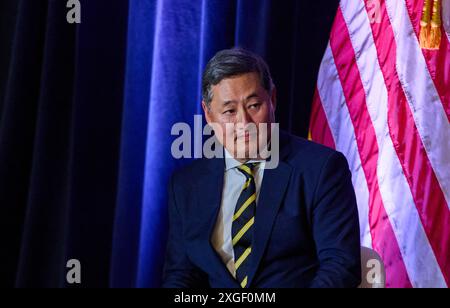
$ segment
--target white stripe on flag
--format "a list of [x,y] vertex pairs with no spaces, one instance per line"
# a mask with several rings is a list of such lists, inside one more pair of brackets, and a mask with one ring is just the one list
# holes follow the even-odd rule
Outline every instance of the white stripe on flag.
[[407,10],[405,1],[393,0],[386,0],[386,7],[391,23],[394,32],[397,45],[397,56],[396,63],[398,75],[414,118],[415,123],[428,156],[431,165],[434,171],[444,195],[448,206],[450,208],[450,125],[441,101],[427,67],[423,54],[416,36]]
[[372,31],[366,9],[362,0],[341,1],[341,9],[348,28],[353,47],[357,56],[357,63],[366,95],[366,101],[368,109],[376,134],[379,151],[379,158],[377,170],[380,191],[385,209],[387,213],[397,239],[399,246],[411,283],[415,287],[446,287],[446,283],[423,227],[408,184],[404,174],[389,133],[389,129],[387,120],[388,94],[383,75],[379,65],[376,47],[372,35]]
[[372,240],[370,232],[369,215],[369,194],[367,182],[361,162],[353,126],[343,92],[343,91],[336,68],[330,45],[328,45],[325,55],[320,68],[318,80],[318,91],[327,120],[336,145],[336,149],[344,154],[347,158],[352,175],[352,180],[356,195],[358,207],[361,237],[361,244],[366,247],[372,248]]

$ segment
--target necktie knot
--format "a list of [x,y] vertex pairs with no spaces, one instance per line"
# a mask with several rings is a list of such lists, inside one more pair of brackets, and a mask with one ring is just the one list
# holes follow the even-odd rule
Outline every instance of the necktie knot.
[[253,177],[253,173],[255,168],[260,164],[258,163],[249,163],[241,165],[238,168],[238,170],[242,172],[247,178],[252,177]]

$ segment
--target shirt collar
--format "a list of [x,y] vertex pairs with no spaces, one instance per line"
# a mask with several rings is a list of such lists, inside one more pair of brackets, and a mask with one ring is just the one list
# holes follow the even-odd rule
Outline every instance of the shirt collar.
[[[227,171],[231,169],[235,168],[242,165],[242,163],[237,160],[224,148],[225,156],[225,170]],[[265,160],[251,160],[246,163],[258,163],[262,164],[259,166],[263,166],[265,162]]]

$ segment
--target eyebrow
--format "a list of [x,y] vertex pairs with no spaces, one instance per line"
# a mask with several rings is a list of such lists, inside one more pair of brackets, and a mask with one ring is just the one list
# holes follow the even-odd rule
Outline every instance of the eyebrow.
[[[247,101],[253,98],[259,98],[259,95],[257,93],[253,93],[249,95],[245,100]],[[228,100],[230,101],[225,101],[223,104],[224,108],[225,107],[231,104],[236,103],[236,101],[232,100]]]
[[253,98],[259,98],[259,95],[257,93],[253,93],[247,97],[246,100],[247,101]]
[[231,104],[237,103],[235,102],[237,101],[229,100],[231,101],[226,101],[223,103],[223,107],[225,107]]

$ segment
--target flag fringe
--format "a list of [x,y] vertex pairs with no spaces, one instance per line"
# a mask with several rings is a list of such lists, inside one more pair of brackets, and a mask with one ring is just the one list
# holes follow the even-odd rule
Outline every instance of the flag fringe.
[[431,30],[429,25],[423,25],[421,23],[420,35],[420,39],[419,37],[421,49],[422,48],[425,49],[428,49],[428,44]]
[[439,27],[431,26],[429,40],[429,44],[428,49],[433,50],[438,50],[440,46],[441,42],[442,33],[441,32],[441,28]]
[[420,31],[419,40],[421,48],[431,50],[435,50],[439,49],[441,42],[442,33],[441,28],[442,23],[441,16],[441,0],[425,0],[422,17],[420,24]]

